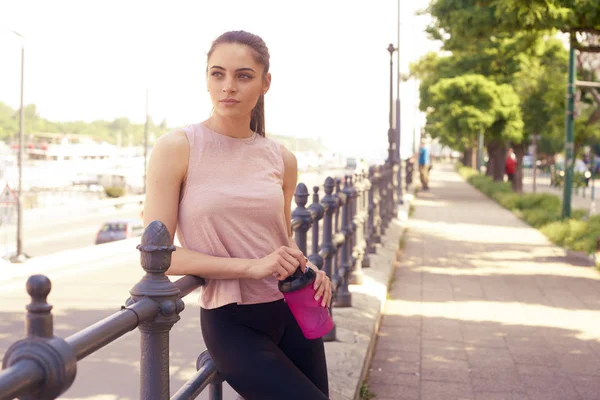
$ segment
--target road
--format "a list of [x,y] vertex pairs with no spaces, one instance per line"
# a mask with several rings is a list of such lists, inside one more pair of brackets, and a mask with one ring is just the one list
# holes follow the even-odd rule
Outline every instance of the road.
[[[79,209],[74,206],[72,209],[50,209],[45,212],[41,210],[25,210],[24,214],[23,235],[23,247],[25,254],[34,257],[51,254],[56,252],[93,245],[98,230],[105,221],[112,219],[140,219],[141,206],[137,204],[132,204],[119,209],[112,208],[92,209],[87,208]],[[14,252],[16,236],[16,226],[6,225],[0,228],[0,249],[3,253],[8,252]],[[326,176],[311,172],[299,173],[299,182],[305,183],[312,195],[312,187],[316,185],[322,186]],[[324,196],[323,189],[319,195]]]
[[[29,256],[34,257],[51,254],[60,251],[79,248],[94,244],[96,233],[105,221],[112,219],[140,219],[141,206],[137,204],[130,204],[118,209],[110,208],[88,209],[84,208],[36,210],[25,210],[23,221],[23,252]],[[0,249],[5,253],[15,251],[16,233],[16,225],[6,224],[0,228]]]

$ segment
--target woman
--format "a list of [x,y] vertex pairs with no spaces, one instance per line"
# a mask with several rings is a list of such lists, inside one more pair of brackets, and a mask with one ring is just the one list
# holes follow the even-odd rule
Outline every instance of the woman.
[[[207,86],[214,109],[209,120],[161,136],[154,146],[148,166],[144,221],[145,225],[154,220],[161,220],[172,234],[176,231],[181,247],[174,252],[168,274],[202,276],[207,282],[200,295],[202,333],[207,347],[222,377],[245,399],[328,399],[328,382],[323,340],[306,340],[278,289],[277,282],[289,276],[298,268],[310,267],[291,236],[290,210],[297,179],[296,157],[284,147],[265,137],[264,96],[270,88],[269,52],[261,37],[242,31],[226,32],[214,41],[208,55]],[[317,271],[315,301],[328,308],[331,298],[331,283],[323,271]]]

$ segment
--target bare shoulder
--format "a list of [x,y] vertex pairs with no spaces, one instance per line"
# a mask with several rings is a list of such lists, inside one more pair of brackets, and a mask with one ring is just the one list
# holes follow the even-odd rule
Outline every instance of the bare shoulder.
[[185,132],[181,129],[177,129],[164,134],[159,137],[153,147],[151,156],[150,163],[159,168],[167,168],[179,175],[184,176],[187,170],[187,166],[190,150],[190,145]]
[[293,152],[287,149],[284,145],[280,145],[280,147],[286,173],[290,170],[298,171],[297,170],[297,161],[296,157]]
[[164,134],[158,138],[155,144],[154,148],[166,152],[173,152],[177,153],[182,152],[189,152],[189,142],[186,135],[185,131],[182,129],[176,129],[171,131]]

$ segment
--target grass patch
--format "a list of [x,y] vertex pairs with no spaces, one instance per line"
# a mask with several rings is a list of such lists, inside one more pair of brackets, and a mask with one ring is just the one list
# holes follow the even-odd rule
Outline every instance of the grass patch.
[[362,383],[360,390],[360,400],[369,400],[375,398],[376,396],[374,393],[370,392],[367,382],[366,381]]

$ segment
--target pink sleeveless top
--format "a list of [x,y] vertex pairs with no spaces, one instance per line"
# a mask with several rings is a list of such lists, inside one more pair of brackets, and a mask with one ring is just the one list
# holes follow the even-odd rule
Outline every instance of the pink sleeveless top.
[[[216,257],[258,259],[266,256],[278,248],[289,243],[284,211],[284,199],[282,185],[284,166],[279,143],[255,134],[254,139],[236,139],[217,133],[200,124],[194,124],[184,129],[191,148],[183,197],[179,205],[177,236],[182,247]],[[200,306],[206,309],[216,308],[230,303],[247,304],[270,302],[283,298],[277,287],[278,280],[270,276],[262,280],[246,279],[207,279],[199,299]]]

